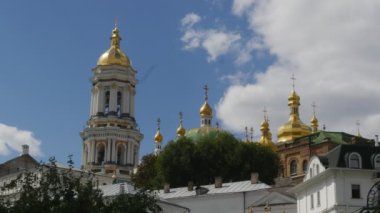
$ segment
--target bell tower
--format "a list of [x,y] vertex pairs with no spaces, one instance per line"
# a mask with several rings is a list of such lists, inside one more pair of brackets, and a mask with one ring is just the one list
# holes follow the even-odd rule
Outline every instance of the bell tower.
[[104,53],[100,57],[95,68],[92,69],[93,75],[91,81],[92,85],[91,98],[90,117],[85,128],[80,134],[83,141],[82,162],[81,169],[111,176],[115,174],[118,179],[129,179],[131,174],[138,163],[140,143],[143,137],[138,128],[135,118],[135,104],[136,86],[137,82],[135,77],[136,73],[132,66],[128,57],[120,48],[120,41],[119,30],[116,25],[112,32],[110,48]]

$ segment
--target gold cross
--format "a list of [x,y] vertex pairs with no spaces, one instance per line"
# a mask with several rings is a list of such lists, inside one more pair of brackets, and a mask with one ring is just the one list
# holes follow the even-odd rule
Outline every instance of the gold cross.
[[204,86],[205,96],[205,100],[208,101],[208,90],[209,90],[207,85]]
[[160,130],[160,125],[161,121],[159,117],[157,120],[157,129]]
[[294,91],[295,88],[295,81],[296,79],[294,73],[293,73],[291,78],[290,78],[292,81],[292,85]]

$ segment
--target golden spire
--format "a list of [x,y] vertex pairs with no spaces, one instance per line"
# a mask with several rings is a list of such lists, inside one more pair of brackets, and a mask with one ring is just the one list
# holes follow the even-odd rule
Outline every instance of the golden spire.
[[357,127],[357,135],[358,137],[362,137],[360,133],[360,123],[358,119],[356,123]]
[[212,117],[212,110],[208,103],[208,89],[207,85],[204,86],[205,96],[205,101],[201,108],[200,109],[200,113],[201,117]]
[[119,30],[117,24],[117,22],[115,22],[115,27],[112,32],[111,39],[111,45],[109,49],[101,55],[97,63],[97,65],[118,65],[130,67],[130,61],[128,57],[126,55],[120,48],[120,44],[121,38],[119,34]]
[[316,118],[315,107],[316,109],[316,105],[313,101],[312,108],[313,106],[313,116],[311,120],[311,122],[312,132],[314,133],[318,131],[318,119]]
[[180,122],[180,124],[178,128],[177,129],[177,136],[179,137],[183,137],[185,135],[186,131],[184,127],[183,126],[183,115],[181,111],[179,114]]
[[161,143],[163,139],[163,137],[161,133],[160,132],[160,123],[161,121],[159,117],[157,120],[157,131],[154,137],[155,144],[156,143]]
[[248,128],[249,127],[245,126],[245,142],[248,143],[249,143],[248,134]]
[[264,119],[262,123],[261,124],[260,131],[261,129],[261,136],[259,142],[261,144],[271,146],[273,149],[274,147],[274,145],[272,141],[272,137],[269,126],[269,121],[266,108],[264,106],[264,111],[263,109],[264,115]]
[[293,89],[288,99],[288,105],[290,108],[290,117],[288,122],[281,126],[278,130],[278,142],[288,142],[294,140],[294,139],[311,133],[311,128],[309,127],[300,120],[299,114],[300,98],[298,95],[295,90],[295,78],[293,73],[291,80],[292,78],[293,82]]

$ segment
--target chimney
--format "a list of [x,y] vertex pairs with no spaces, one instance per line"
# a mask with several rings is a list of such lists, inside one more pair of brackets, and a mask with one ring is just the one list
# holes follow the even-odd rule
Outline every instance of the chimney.
[[164,186],[164,193],[170,193],[170,184],[169,183],[165,183]]
[[29,145],[25,144],[23,144],[22,147],[22,155],[26,155],[29,154]]
[[191,181],[189,181],[188,184],[188,191],[193,191],[194,185],[195,184]]
[[218,176],[219,177],[215,177],[215,188],[222,188],[222,177]]
[[259,181],[259,177],[258,179],[259,175],[257,172],[252,172],[251,175],[251,184],[257,184]]
[[379,139],[378,135],[375,135],[375,147],[379,147]]

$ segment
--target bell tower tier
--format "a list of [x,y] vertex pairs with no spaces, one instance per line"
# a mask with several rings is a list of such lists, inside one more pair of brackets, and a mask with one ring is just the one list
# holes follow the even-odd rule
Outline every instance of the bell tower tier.
[[135,98],[136,92],[135,87],[137,83],[135,76],[136,72],[129,63],[129,59],[121,50],[119,44],[121,39],[119,36],[117,26],[112,33],[110,49],[103,54],[100,58],[97,65],[93,70],[91,97],[90,117],[85,128],[80,134],[83,141],[82,164],[81,169],[111,176],[115,176],[119,179],[129,179],[134,169],[138,164],[140,143],[143,137],[138,128],[135,118]]

